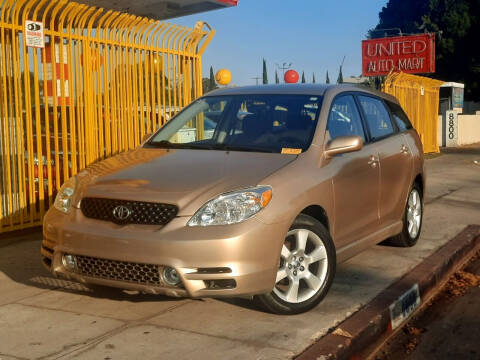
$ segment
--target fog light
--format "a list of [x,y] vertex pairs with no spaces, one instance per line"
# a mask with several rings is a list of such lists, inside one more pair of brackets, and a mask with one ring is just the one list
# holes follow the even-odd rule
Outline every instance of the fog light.
[[65,254],[62,258],[62,263],[65,268],[70,271],[74,271],[76,268],[76,260],[74,256],[73,255]]
[[180,278],[177,271],[173,268],[169,267],[165,267],[163,271],[163,279],[165,282],[166,283],[171,286],[177,286],[180,282]]

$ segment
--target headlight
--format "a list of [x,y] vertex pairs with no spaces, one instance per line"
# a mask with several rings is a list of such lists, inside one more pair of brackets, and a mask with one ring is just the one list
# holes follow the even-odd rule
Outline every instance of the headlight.
[[188,222],[187,226],[198,226],[225,225],[239,223],[251,217],[267,206],[272,197],[272,190],[270,186],[259,186],[254,188],[237,191],[223,194],[203,205]]
[[75,176],[64,183],[60,189],[55,199],[54,206],[56,209],[65,213],[69,213],[71,209],[75,192],[77,185],[77,180]]

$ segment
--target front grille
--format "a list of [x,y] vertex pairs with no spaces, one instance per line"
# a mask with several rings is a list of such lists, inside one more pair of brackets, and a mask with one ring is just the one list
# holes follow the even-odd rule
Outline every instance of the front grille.
[[82,199],[80,207],[85,217],[112,222],[119,224],[165,225],[175,217],[178,211],[178,206],[169,204],[123,200],[100,198],[91,198],[87,197]]
[[122,261],[118,261],[77,255],[75,256],[76,264],[76,272],[87,277],[98,278],[110,280],[122,281],[140,284],[151,285],[161,285],[159,269],[158,265],[148,264],[144,264]]

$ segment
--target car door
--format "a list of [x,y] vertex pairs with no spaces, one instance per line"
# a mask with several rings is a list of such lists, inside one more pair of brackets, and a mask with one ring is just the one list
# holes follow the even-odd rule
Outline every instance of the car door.
[[372,142],[376,144],[379,152],[380,170],[380,197],[379,202],[380,222],[382,227],[387,226],[399,221],[403,215],[403,211],[412,176],[413,166],[413,160],[407,140],[403,134],[397,130],[397,126],[393,124],[390,114],[383,100],[377,97],[364,95],[359,95],[358,99],[366,121],[370,136]]
[[338,247],[343,247],[356,241],[375,231],[378,227],[379,220],[378,215],[379,177],[378,154],[375,144],[368,144],[359,110],[352,94],[338,96],[333,100],[327,123],[327,139],[331,140],[340,136],[361,136],[364,140],[364,147],[359,151],[334,156],[326,166],[331,169],[334,195],[334,221],[332,234]]

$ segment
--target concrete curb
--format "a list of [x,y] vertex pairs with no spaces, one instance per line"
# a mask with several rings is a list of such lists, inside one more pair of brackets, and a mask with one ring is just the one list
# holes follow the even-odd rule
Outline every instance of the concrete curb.
[[[392,332],[391,306],[398,303],[407,296],[414,296],[418,286],[420,296],[417,300],[417,304],[413,303],[409,317],[416,310],[427,302],[429,298],[435,294],[437,287],[470,258],[474,253],[480,249],[480,225],[470,225],[434,253],[425,259],[418,265],[396,282],[383,291],[364,307],[335,328],[332,332],[320,339],[296,358],[296,360],[358,359],[368,356],[368,349],[385,340]],[[402,324],[409,319],[403,319]]]

